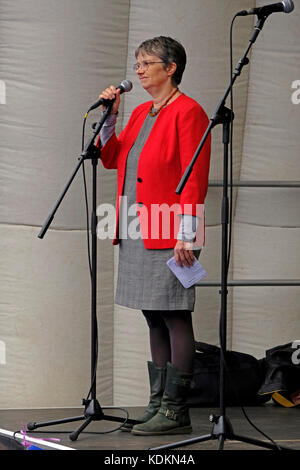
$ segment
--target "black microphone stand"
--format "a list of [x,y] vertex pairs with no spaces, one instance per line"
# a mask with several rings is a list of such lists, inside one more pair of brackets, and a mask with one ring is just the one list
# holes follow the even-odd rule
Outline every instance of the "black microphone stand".
[[221,290],[219,292],[221,296],[220,327],[220,401],[219,416],[211,415],[208,419],[214,424],[210,434],[197,437],[162,446],[150,448],[149,450],[155,450],[172,449],[197,443],[212,440],[218,440],[218,450],[223,450],[225,441],[228,439],[242,442],[274,450],[292,450],[287,448],[280,446],[275,443],[267,442],[235,434],[233,428],[229,419],[226,415],[225,392],[225,379],[227,320],[227,277],[228,273],[227,264],[228,222],[228,211],[229,207],[228,200],[228,147],[230,140],[230,129],[234,118],[232,110],[225,107],[225,103],[228,96],[236,79],[241,73],[243,66],[249,63],[247,56],[254,42],[262,29],[267,16],[258,16],[258,20],[255,26],[247,48],[243,56],[238,63],[231,78],[231,82],[219,103],[214,113],[199,145],[176,190],[177,195],[181,193],[192,171],[194,165],[213,127],[220,124],[223,124],[223,144],[224,148],[223,167],[223,190],[221,214],[222,234]]
[[[96,310],[97,306],[96,302],[97,298],[97,217],[96,213],[97,205],[97,169],[98,159],[101,158],[101,149],[94,146],[94,142],[111,110],[114,100],[111,100],[102,116],[94,129],[94,133],[85,146],[78,163],[75,169],[51,213],[46,220],[37,238],[42,239],[49,227],[59,206],[84,160],[90,159],[92,163],[92,206],[91,229],[92,262],[91,265],[91,360],[91,387],[90,389],[91,399],[83,399],[82,404],[85,408],[84,413],[78,416],[44,422],[31,422],[26,425],[29,432],[41,427],[84,420],[84,422],[77,430],[71,433],[69,437],[73,441],[77,440],[80,433],[93,421],[107,420],[116,422],[125,423],[125,418],[120,417],[105,415],[96,397],[97,338],[97,317]],[[138,421],[126,418],[126,422],[133,425],[139,423]]]

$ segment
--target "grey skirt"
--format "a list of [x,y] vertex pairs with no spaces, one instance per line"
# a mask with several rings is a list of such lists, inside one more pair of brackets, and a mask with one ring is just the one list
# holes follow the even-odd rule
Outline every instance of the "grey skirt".
[[[166,264],[167,260],[174,256],[173,248],[169,249],[149,250],[145,248],[142,238],[123,237],[123,211],[126,207],[121,204],[120,213],[120,236],[118,276],[115,303],[129,308],[145,310],[194,310],[195,298],[195,286],[185,289],[177,278],[170,270]],[[138,160],[143,147],[158,116],[152,118],[148,114],[137,138],[128,155],[123,195],[127,197],[128,207],[136,203],[136,188]],[[194,254],[198,258],[201,250],[195,250]],[[125,213],[126,229],[127,234],[128,220]]]
[[[195,302],[195,286],[185,289],[166,264],[167,260],[174,256],[174,249],[145,249],[142,238],[134,240],[130,239],[121,239],[119,247],[119,259],[118,276],[115,303],[124,306],[131,308],[145,310],[188,310],[193,311]],[[195,250],[194,254],[198,258],[201,250]]]

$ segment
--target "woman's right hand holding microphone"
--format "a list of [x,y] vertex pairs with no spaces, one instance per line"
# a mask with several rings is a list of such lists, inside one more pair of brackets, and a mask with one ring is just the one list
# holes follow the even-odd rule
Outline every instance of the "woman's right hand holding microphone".
[[[110,114],[117,114],[118,112],[119,107],[120,103],[120,94],[121,90],[119,87],[118,90],[115,86],[111,85],[111,86],[107,88],[99,95],[99,99],[112,100],[115,98]],[[105,111],[106,107],[102,104],[101,107],[102,111]]]

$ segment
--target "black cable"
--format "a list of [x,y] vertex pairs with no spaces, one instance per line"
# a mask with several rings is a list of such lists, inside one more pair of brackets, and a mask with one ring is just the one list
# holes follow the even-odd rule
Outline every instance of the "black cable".
[[[245,410],[239,393],[234,383],[230,376],[230,371],[225,358],[226,352],[223,348],[222,333],[222,320],[220,315],[219,328],[219,334],[221,339],[220,344],[220,354],[225,368],[232,388],[239,402],[242,411],[246,419],[252,427],[270,441],[276,446],[278,450],[282,450],[280,446],[270,437],[256,426],[250,419],[247,414]],[[233,119],[231,119],[230,138],[230,184],[229,182],[230,190],[230,205],[229,228],[228,246],[226,247],[227,251],[227,268],[226,277],[228,274],[229,267],[230,261],[231,243],[232,225],[232,204],[233,180],[232,176],[233,172]],[[231,23],[230,32],[230,101],[230,105],[231,117],[234,116],[232,79],[233,75],[233,43],[232,39],[233,35],[233,27],[235,19],[238,15],[236,14],[233,18]]]
[[229,185],[230,189],[230,201],[229,208],[230,206],[229,225],[229,229],[227,261],[227,275],[228,275],[230,260],[231,249],[232,227],[232,209],[233,203],[232,205],[233,196],[232,198],[233,190],[233,119],[234,114],[233,109],[234,108],[233,101],[233,89],[231,80],[233,75],[233,47],[232,42],[233,30],[233,26],[237,13],[232,20],[230,30],[230,84],[231,82],[230,91],[230,110],[231,114],[230,133],[230,181]]
[[[87,191],[86,176],[85,172],[84,159],[82,162],[83,175],[84,189],[85,198],[86,212],[86,223],[87,239],[88,259],[89,265],[90,277],[92,277],[91,257],[90,252],[90,239],[89,218],[89,211],[88,200]],[[82,152],[84,149],[84,143],[85,137],[84,139],[85,130],[86,118],[87,120],[88,112],[84,117],[82,133]]]
[[[88,257],[89,265],[91,282],[92,284],[92,271],[91,262],[90,249],[90,245],[89,215],[87,189],[86,181],[84,163],[82,167],[83,169],[84,191],[85,195],[87,220],[86,225],[87,223],[87,235]],[[91,382],[91,386],[87,395],[86,400],[89,400],[90,395],[93,388],[95,384],[96,378],[98,359],[98,328],[97,315],[95,321],[95,341],[96,351],[95,366]],[[84,117],[82,133],[82,152],[85,145],[85,128],[86,122],[89,112],[87,112]],[[109,106],[106,111],[109,112],[110,108]]]

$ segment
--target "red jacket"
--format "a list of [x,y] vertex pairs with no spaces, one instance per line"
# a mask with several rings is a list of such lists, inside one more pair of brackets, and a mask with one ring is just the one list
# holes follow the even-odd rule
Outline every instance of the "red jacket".
[[[138,162],[136,191],[140,226],[145,248],[152,249],[173,248],[177,242],[177,234],[180,222],[180,217],[174,215],[175,223],[171,228],[169,236],[162,236],[161,227],[158,229],[159,233],[151,231],[156,223],[151,215],[151,205],[174,204],[178,207],[177,214],[182,213],[194,215],[200,215],[196,205],[203,205],[207,194],[210,158],[210,135],[207,140],[194,166],[190,177],[181,194],[177,195],[175,191],[185,170],[193,156],[209,123],[208,117],[200,105],[194,100],[181,93],[178,98],[161,110],[141,153]],[[122,195],[125,175],[127,156],[141,128],[152,103],[149,101],[138,106],[132,113],[127,125],[117,138],[115,133],[101,150],[101,160],[105,168],[118,170],[117,210],[116,231],[113,244],[118,244],[119,205],[119,199]]]

